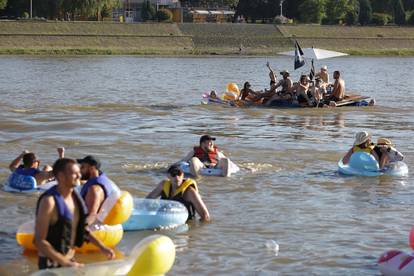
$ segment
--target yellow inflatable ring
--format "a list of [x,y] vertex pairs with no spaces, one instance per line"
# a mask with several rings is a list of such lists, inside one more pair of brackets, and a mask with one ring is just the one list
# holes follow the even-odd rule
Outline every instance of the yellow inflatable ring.
[[109,225],[114,225],[121,224],[127,221],[132,213],[134,206],[133,199],[130,193],[126,191],[118,191],[116,192],[112,192],[103,203],[99,211],[97,219],[104,224]]
[[[116,246],[122,239],[123,235],[123,230],[122,225],[112,225],[114,226],[98,224],[97,225],[93,225],[91,231],[93,235],[107,246],[112,248]],[[37,250],[37,249],[33,242],[34,240],[34,221],[30,221],[21,225],[18,229],[16,235],[16,240],[19,245],[26,249],[31,250]],[[84,243],[82,247],[76,249],[77,252],[83,253],[93,251],[99,251],[99,248],[91,243]]]

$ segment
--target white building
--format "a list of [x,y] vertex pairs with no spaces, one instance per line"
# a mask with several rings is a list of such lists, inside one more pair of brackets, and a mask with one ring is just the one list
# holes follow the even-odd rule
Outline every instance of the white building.
[[[113,17],[115,21],[122,15],[126,22],[137,22],[141,21],[141,12],[143,4],[146,0],[121,0],[121,8],[117,9],[113,11]],[[149,0],[157,9],[161,7],[174,8],[180,8],[180,0]]]

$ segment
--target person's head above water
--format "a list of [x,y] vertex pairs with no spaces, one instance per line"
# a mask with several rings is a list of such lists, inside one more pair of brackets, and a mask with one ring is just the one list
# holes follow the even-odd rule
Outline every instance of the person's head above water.
[[80,178],[81,176],[79,166],[76,161],[77,160],[66,158],[61,158],[56,161],[53,166],[53,173],[58,182],[58,184],[62,185],[68,188],[74,187],[79,184]]
[[184,173],[180,167],[179,165],[171,165],[167,171],[169,180],[174,183],[177,184],[181,183],[182,182],[184,177]]
[[95,157],[91,155],[89,155],[81,159],[77,159],[77,161],[81,166],[80,168],[82,176],[82,180],[88,180],[91,176],[92,175],[96,175],[100,169],[101,165],[100,161]]
[[365,131],[361,131],[363,132],[358,132],[355,137],[354,146],[364,146],[370,143],[371,141],[371,134]]
[[200,137],[200,147],[205,151],[213,151],[214,149],[214,142],[216,139],[216,138],[209,135],[204,135]]
[[251,86],[249,82],[245,82],[243,88],[246,90],[250,88]]
[[27,153],[23,155],[23,164],[24,168],[38,168],[39,166],[40,161],[39,161],[34,153]]

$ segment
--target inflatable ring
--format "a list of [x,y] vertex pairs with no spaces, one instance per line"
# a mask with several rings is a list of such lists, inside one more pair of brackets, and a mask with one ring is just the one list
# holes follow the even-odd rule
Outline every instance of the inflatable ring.
[[134,208],[133,204],[133,199],[129,192],[125,191],[121,191],[119,192],[115,192],[111,193],[108,197],[103,203],[100,209],[98,214],[97,219],[104,224],[111,225],[121,224],[128,220]]
[[162,228],[170,228],[185,224],[188,218],[188,212],[186,207],[180,202],[168,200],[150,199],[134,199],[135,208],[132,213],[131,217],[123,225],[124,231],[132,231]]
[[407,165],[403,162],[399,161],[391,163],[383,170],[380,170],[379,165],[377,161],[374,156],[368,153],[364,152],[356,152],[351,155],[349,163],[345,165],[341,159],[338,163],[338,171],[342,174],[346,175],[363,176],[380,176],[385,174],[392,176],[403,176],[408,175],[408,169]]
[[414,255],[403,252],[399,250],[390,250],[381,255],[378,261],[379,268],[382,274],[386,276],[405,276],[414,275]]
[[146,238],[139,242],[134,248],[129,256],[123,260],[118,260],[95,263],[86,265],[80,268],[71,268],[73,267],[41,270],[33,274],[33,276],[44,276],[57,275],[55,276],[90,275],[109,276],[116,275],[139,276],[146,276],[165,275],[172,267],[175,260],[175,246],[172,240],[166,236],[154,235]]
[[[202,175],[213,176],[222,176],[222,170],[218,168],[204,168],[200,170],[200,174]],[[182,171],[186,174],[190,174],[190,164],[187,162],[180,162],[179,165]],[[234,163],[230,161],[230,172],[231,174],[236,173],[240,171],[240,168]]]
[[[107,246],[112,248],[116,246],[122,239],[123,235],[123,230],[122,225],[114,225],[112,226],[108,225],[96,224],[91,226],[91,231],[93,235]],[[31,250],[38,250],[34,244],[34,228],[35,224],[34,221],[30,221],[21,225],[18,229],[16,235],[16,240],[19,245],[26,249]],[[84,243],[82,247],[76,249],[76,251],[84,253],[90,251],[99,251],[99,248],[91,243]]]

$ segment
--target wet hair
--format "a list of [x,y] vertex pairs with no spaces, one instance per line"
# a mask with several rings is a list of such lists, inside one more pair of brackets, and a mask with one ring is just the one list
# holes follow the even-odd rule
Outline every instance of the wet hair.
[[27,153],[23,155],[23,166],[26,167],[31,167],[37,160],[36,155],[33,153]]
[[251,87],[249,86],[251,86],[249,82],[245,82],[243,88],[246,89],[247,89],[247,86]]
[[341,76],[340,71],[334,71],[334,75],[338,74],[336,75]]
[[182,175],[183,173],[182,168],[181,170],[180,166],[176,165],[171,165],[173,166],[170,166],[167,172],[169,175],[173,177]]
[[62,159],[58,159],[53,165],[53,174],[56,178],[59,172],[64,172],[66,169],[68,165],[70,165],[77,164],[76,160],[68,158],[60,158]]

